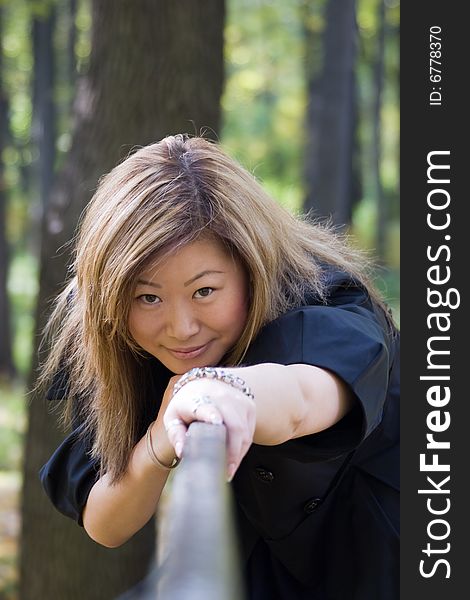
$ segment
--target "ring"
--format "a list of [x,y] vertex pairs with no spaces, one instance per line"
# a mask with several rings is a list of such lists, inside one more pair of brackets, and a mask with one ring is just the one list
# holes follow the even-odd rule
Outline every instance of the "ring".
[[165,425],[165,430],[168,432],[171,428],[177,426],[186,424],[184,422],[184,421],[179,418],[175,418],[170,421],[166,427]]
[[194,398],[193,402],[194,406],[192,410],[192,414],[195,416],[198,409],[202,404],[213,404],[213,403],[210,397],[206,395],[202,395],[204,396],[199,396],[195,398]]

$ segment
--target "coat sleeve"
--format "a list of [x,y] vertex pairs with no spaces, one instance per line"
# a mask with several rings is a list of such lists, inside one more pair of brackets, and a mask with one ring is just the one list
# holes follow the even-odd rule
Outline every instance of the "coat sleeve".
[[351,389],[356,399],[356,404],[353,410],[335,425],[324,431],[284,443],[282,451],[294,454],[301,460],[304,453],[306,460],[322,460],[342,454],[353,449],[375,429],[381,420],[388,387],[391,365],[390,346],[392,333],[380,309],[374,308],[366,291],[349,279],[338,276],[331,286],[331,293],[326,305],[314,304],[298,308],[283,315],[263,328],[246,355],[244,364],[258,364],[264,362],[284,364],[309,364],[331,371],[341,378]]
[[[73,431],[69,434],[39,471],[39,475],[44,491],[58,511],[76,521],[79,525],[83,526],[82,514],[91,489],[99,477],[100,461],[91,458],[92,438],[83,435],[83,426],[76,414],[73,418]],[[138,438],[142,436],[150,422],[154,419],[170,376],[169,372],[153,358],[149,358],[145,363],[142,373],[142,384],[146,390],[144,405],[142,409],[141,420],[138,425]],[[54,378],[46,396],[50,402],[59,402],[67,396],[69,386],[67,375],[64,369],[60,369]]]
[[75,520],[79,525],[83,526],[82,513],[91,489],[98,478],[99,470],[98,461],[92,460],[90,456],[90,445],[81,434],[81,428],[79,427],[72,431],[55,451],[47,462],[40,470],[39,474],[43,489],[57,510],[63,514]]
[[[71,433],[66,437],[39,471],[39,476],[43,489],[56,509],[60,512],[76,521],[79,525],[83,526],[82,513],[90,491],[99,476],[99,462],[91,458],[91,440],[83,435],[83,427],[75,416]],[[69,384],[67,373],[64,368],[60,368],[54,377],[51,385],[46,394],[46,399],[53,404],[62,401],[67,397]]]

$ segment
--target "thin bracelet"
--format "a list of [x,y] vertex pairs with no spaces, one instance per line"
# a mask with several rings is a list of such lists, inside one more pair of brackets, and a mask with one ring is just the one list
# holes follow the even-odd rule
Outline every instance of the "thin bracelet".
[[243,379],[239,377],[227,372],[220,368],[208,367],[196,367],[185,373],[175,384],[173,390],[173,396],[186,384],[192,381],[204,378],[221,381],[239,390],[249,398],[254,401],[254,396],[249,387]]
[[180,462],[180,458],[176,457],[172,461],[171,465],[166,465],[161,462],[158,458],[154,450],[151,435],[151,429],[155,421],[152,421],[149,426],[146,433],[146,442],[147,452],[153,463],[158,467],[165,470],[170,470],[175,468]]

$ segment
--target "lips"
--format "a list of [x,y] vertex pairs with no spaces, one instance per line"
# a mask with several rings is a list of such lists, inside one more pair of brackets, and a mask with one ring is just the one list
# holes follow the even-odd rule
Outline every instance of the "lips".
[[183,348],[173,349],[167,348],[168,352],[180,360],[196,358],[197,357],[204,353],[208,345],[209,344],[203,344],[205,345],[189,348]]

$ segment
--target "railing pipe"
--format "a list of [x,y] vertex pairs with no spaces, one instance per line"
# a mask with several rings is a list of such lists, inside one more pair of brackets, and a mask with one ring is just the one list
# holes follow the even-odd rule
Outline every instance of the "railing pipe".
[[225,453],[226,431],[224,425],[213,425],[195,421],[190,425],[181,463],[173,474],[167,511],[160,531],[164,533],[159,561],[157,591],[157,600],[241,600],[245,599],[240,573],[237,543],[233,520],[233,502],[231,489],[226,480],[226,462]]

